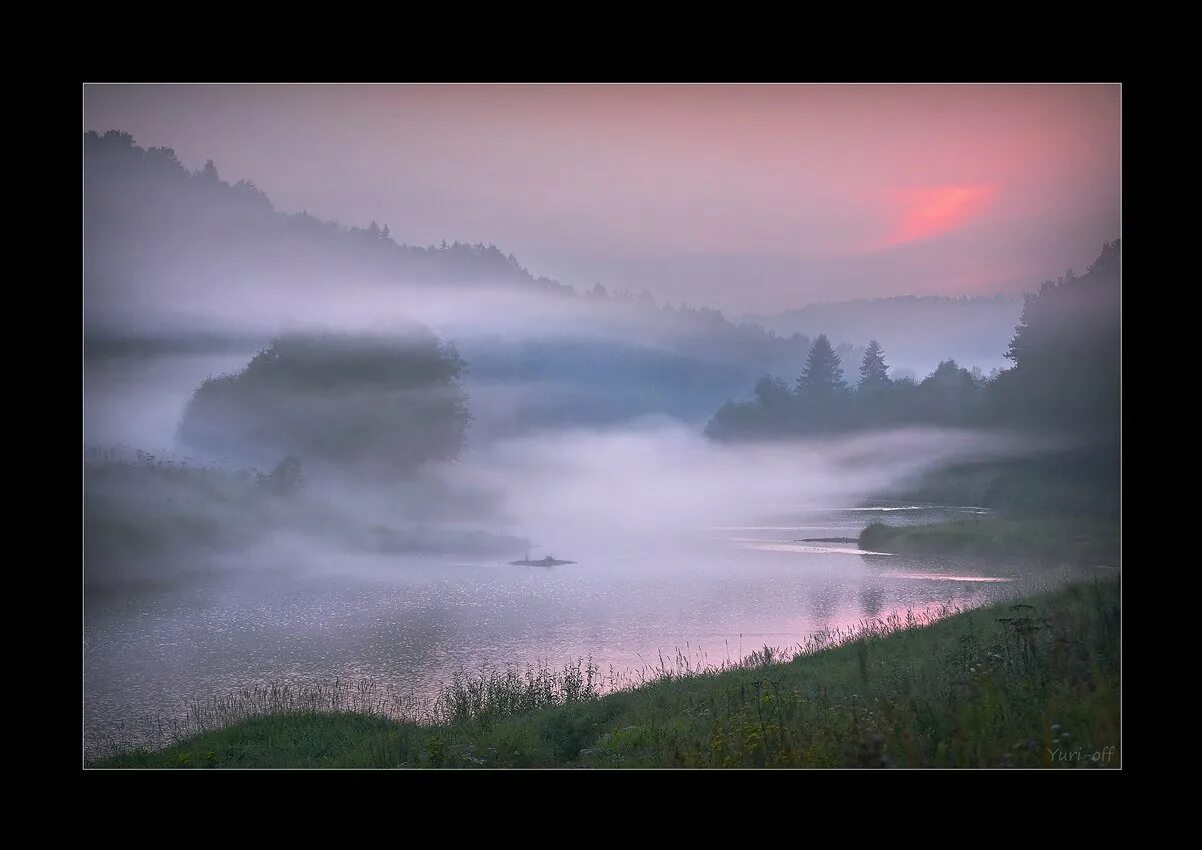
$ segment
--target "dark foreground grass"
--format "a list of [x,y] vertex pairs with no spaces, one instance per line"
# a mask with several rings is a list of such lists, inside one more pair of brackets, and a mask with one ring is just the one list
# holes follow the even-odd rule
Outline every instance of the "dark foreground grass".
[[98,767],[898,767],[1120,767],[1120,592],[1117,578],[1071,586],[1018,604],[993,606],[955,615],[922,627],[920,621],[866,625],[848,642],[779,663],[768,651],[733,670],[668,675],[648,684],[600,697],[590,685],[556,692],[556,705],[523,713],[511,690],[526,688],[520,675],[511,678],[508,690],[501,679],[459,681],[458,717],[439,724],[406,723],[365,713],[306,711],[252,717],[156,751],[129,751],[94,763]]
[[859,543],[863,549],[910,554],[989,556],[1021,556],[1058,563],[1095,564],[1118,564],[1119,552],[1119,523],[1103,519],[1051,517],[1045,518],[1011,518],[995,516],[982,516],[923,526],[892,526],[876,523],[870,525],[860,534]]

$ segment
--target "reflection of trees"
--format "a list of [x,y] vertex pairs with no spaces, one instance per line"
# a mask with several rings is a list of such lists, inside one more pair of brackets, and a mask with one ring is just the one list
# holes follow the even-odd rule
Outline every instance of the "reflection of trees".
[[839,594],[836,584],[832,582],[820,584],[814,587],[808,595],[810,612],[815,622],[821,625],[827,625],[837,610],[839,601]]
[[858,595],[862,614],[866,619],[874,619],[880,616],[884,606],[885,595],[884,590],[880,585],[874,584],[861,587]]

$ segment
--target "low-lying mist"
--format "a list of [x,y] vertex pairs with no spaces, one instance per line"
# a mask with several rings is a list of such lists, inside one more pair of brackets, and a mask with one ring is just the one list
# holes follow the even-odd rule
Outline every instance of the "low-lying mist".
[[919,429],[764,444],[714,443],[682,424],[661,418],[613,428],[557,429],[475,445],[455,462],[430,464],[394,481],[365,480],[326,469],[293,488],[279,469],[267,474],[228,468],[190,466],[161,458],[93,459],[86,474],[86,573],[89,586],[170,581],[189,575],[255,571],[349,573],[385,580],[392,571],[420,569],[424,563],[495,563],[499,570],[528,551],[571,559],[604,559],[635,547],[671,549],[707,528],[762,524],[771,516],[786,522],[808,510],[852,506],[914,483],[925,472],[964,460],[996,458],[1038,448],[1005,435],[963,431]]
[[762,519],[766,513],[850,506],[915,481],[924,472],[955,462],[1009,455],[1035,446],[1009,435],[939,429],[914,429],[756,444],[725,444],[711,441],[690,428],[668,420],[658,419],[615,429],[561,429],[493,442],[437,474],[458,484],[502,494],[498,514],[543,543],[628,533],[648,536],[694,530],[712,525],[735,525]]
[[513,434],[546,425],[608,424],[656,413],[702,425],[724,401],[743,396],[763,371],[789,371],[804,361],[807,340],[786,340],[755,329],[741,329],[713,316],[598,298],[527,293],[511,285],[482,283],[456,290],[412,283],[403,286],[348,277],[335,288],[307,289],[300,280],[273,288],[268,278],[246,284],[259,300],[254,306],[204,298],[185,314],[155,312],[151,304],[117,314],[90,314],[85,357],[90,442],[114,442],[120,418],[130,418],[131,445],[169,447],[177,421],[162,428],[164,404],[182,405],[201,381],[239,368],[275,338],[323,335],[331,331],[368,338],[399,338],[412,333],[416,323],[457,348],[467,364],[461,380],[473,398],[474,439]]

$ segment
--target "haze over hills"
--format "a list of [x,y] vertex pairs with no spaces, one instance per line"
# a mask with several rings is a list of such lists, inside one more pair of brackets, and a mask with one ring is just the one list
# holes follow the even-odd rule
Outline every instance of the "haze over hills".
[[[513,257],[492,246],[453,243],[419,248],[397,242],[386,226],[348,227],[304,213],[282,214],[251,181],[225,182],[211,161],[200,171],[188,171],[169,148],[140,148],[128,133],[112,131],[85,135],[85,263],[86,354],[93,367],[116,358],[150,360],[158,354],[236,357],[189,372],[190,391],[210,367],[222,372],[241,365],[280,332],[334,326],[350,332],[376,332],[417,320],[458,345],[468,361],[478,397],[496,396],[480,383],[506,386],[505,405],[475,409],[477,434],[495,424],[501,431],[529,421],[604,421],[655,412],[702,420],[716,402],[748,381],[767,363],[784,370],[803,359],[809,340],[782,337],[758,327],[737,327],[716,311],[657,303],[651,296],[596,286],[584,292],[529,272]],[[581,380],[599,381],[609,392],[581,404]],[[112,399],[103,374],[92,368],[97,399]],[[93,410],[93,421],[106,420],[104,410]]]
[[[250,181],[225,182],[211,160],[202,170],[188,171],[169,148],[140,148],[129,133],[85,134],[86,353],[98,398],[112,399],[102,365],[113,358],[153,358],[157,353],[187,357],[197,364],[187,378],[189,393],[203,377],[239,366],[281,332],[335,326],[351,332],[377,332],[395,324],[418,321],[457,345],[468,364],[466,383],[473,397],[474,434],[509,433],[548,424],[597,424],[659,413],[700,425],[721,402],[741,396],[762,374],[796,375],[816,334],[826,333],[849,369],[854,369],[869,338],[880,339],[896,376],[926,374],[948,356],[987,372],[1007,365],[1002,356],[1021,309],[1021,298],[904,297],[819,305],[734,323],[719,311],[660,302],[647,291],[637,294],[597,284],[582,290],[533,273],[494,245],[450,243],[421,247],[400,243],[386,226],[348,227],[304,213],[284,214]],[[162,422],[183,404],[177,393],[161,414]],[[97,409],[95,422],[109,418]]]

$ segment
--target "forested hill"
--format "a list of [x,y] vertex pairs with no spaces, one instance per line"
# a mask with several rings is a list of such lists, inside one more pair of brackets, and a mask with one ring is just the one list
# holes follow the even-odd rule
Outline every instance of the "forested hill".
[[[940,299],[881,299],[874,321],[844,322],[841,304],[806,309],[829,320],[809,331],[778,332],[755,323],[733,323],[717,310],[661,303],[650,295],[597,284],[582,290],[530,273],[516,258],[492,245],[454,243],[423,247],[404,244],[385,226],[350,227],[305,213],[283,213],[250,180],[224,181],[211,161],[198,171],[186,169],[170,148],[140,147],[128,132],[85,133],[85,350],[89,358],[243,349],[255,350],[287,326],[340,323],[350,314],[362,321],[388,317],[424,322],[443,338],[454,341],[470,363],[470,382],[523,387],[528,394],[517,417],[541,422],[608,421],[657,412],[702,423],[723,400],[742,394],[761,374],[797,374],[817,332],[826,333],[839,360],[853,369],[873,336],[885,341],[895,367],[924,368],[888,342],[893,328],[915,326],[937,362],[950,356],[987,369],[1003,354],[1017,319],[1003,298],[993,313],[1001,335],[969,325],[969,339],[962,345],[947,342],[948,328],[888,311]],[[584,404],[585,387],[609,388]],[[495,300],[498,289],[523,300]]]
[[[651,339],[690,356],[700,353],[715,361],[779,362],[803,357],[810,341],[727,320],[720,311],[658,302],[649,294],[596,284],[582,291],[530,271],[494,245],[454,243],[423,247],[404,244],[385,225],[347,226],[302,212],[291,215],[277,210],[270,199],[249,180],[225,181],[211,160],[198,171],[188,170],[168,147],[140,148],[128,132],[85,133],[85,294],[90,337],[109,337],[109,325],[129,326],[164,302],[181,314],[202,315],[215,304],[243,303],[262,314],[291,295],[337,292],[349,284],[370,281],[400,295],[406,284],[436,285],[446,295],[487,285],[544,298],[558,313],[581,323],[565,330],[626,336],[629,341]],[[138,336],[164,332],[161,324],[147,323]],[[188,336],[186,329],[176,329],[174,336]]]
[[549,292],[573,293],[571,288],[544,277],[535,277],[512,256],[491,245],[445,244],[421,247],[397,243],[386,226],[349,227],[302,212],[290,215],[276,210],[271,200],[250,181],[225,182],[210,159],[202,170],[189,171],[170,148],[137,146],[131,134],[113,130],[103,134],[85,133],[85,216],[88,271],[104,276],[149,271],[146,265],[155,259],[186,259],[202,263],[215,254],[247,261],[274,261],[283,265],[303,267],[322,259],[337,261],[345,271],[373,272],[408,279],[463,282],[483,281],[515,283]]
[[[285,329],[315,325],[353,329],[377,320],[418,321],[459,346],[471,366],[468,379],[477,400],[487,397],[481,381],[529,394],[514,415],[523,422],[608,421],[656,412],[703,423],[713,409],[765,369],[790,370],[803,360],[811,340],[803,335],[782,336],[755,325],[733,323],[717,310],[660,302],[651,296],[597,283],[581,290],[529,272],[516,258],[492,245],[443,244],[424,248],[405,244],[384,225],[350,227],[305,213],[284,214],[250,180],[226,181],[212,162],[192,172],[168,148],[140,148],[128,132],[85,133],[85,353],[89,362],[166,355],[256,351]],[[478,404],[474,413],[479,434],[489,413]],[[608,387],[582,404],[587,386]],[[496,427],[519,427],[507,420]]]

